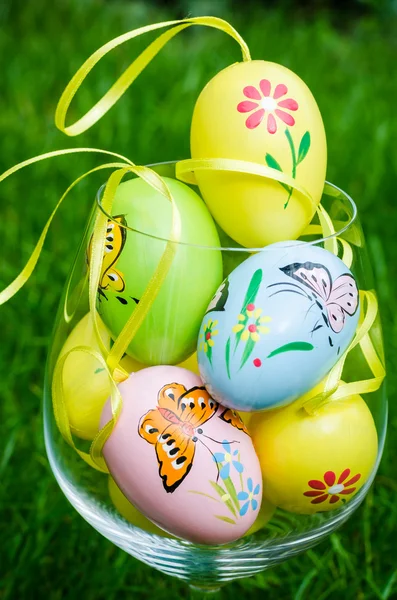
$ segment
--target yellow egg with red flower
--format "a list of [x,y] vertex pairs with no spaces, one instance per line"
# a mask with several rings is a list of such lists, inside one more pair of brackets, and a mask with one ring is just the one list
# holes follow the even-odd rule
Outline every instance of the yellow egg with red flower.
[[376,463],[378,444],[376,428],[371,412],[361,396],[355,395],[338,400],[329,400],[312,412],[307,412],[304,406],[306,401],[320,393],[325,388],[323,383],[288,407],[263,413],[252,414],[250,422],[250,431],[262,469],[264,497],[277,506],[293,513],[309,514],[336,509],[349,502],[370,479]]

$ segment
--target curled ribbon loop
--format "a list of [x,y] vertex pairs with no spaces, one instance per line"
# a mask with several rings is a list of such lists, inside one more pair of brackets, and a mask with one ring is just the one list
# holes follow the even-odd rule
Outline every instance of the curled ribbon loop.
[[[119,366],[121,359],[149,311],[159,292],[172,265],[176,252],[181,230],[181,221],[178,209],[170,190],[162,178],[147,166],[124,166],[113,172],[106,183],[101,204],[101,208],[98,212],[94,227],[91,248],[89,278],[89,295],[90,313],[92,317],[97,340],[99,344],[101,339],[98,325],[95,304],[102,266],[108,217],[111,212],[113,203],[118,186],[125,175],[131,173],[135,174],[161,194],[172,204],[172,223],[168,242],[155,271],[150,280],[140,300],[139,304],[134,310],[115,341],[113,346],[106,358],[106,369],[113,381],[122,381],[128,377],[128,373]],[[118,419],[121,409],[121,396],[112,394],[111,399],[112,418],[97,435],[92,444],[90,452],[91,460],[98,465],[98,469],[103,469],[102,449],[110,435]]]
[[[349,397],[356,394],[362,394],[377,391],[380,387],[386,374],[385,368],[374,347],[370,337],[370,332],[374,324],[378,314],[378,305],[376,295],[371,291],[360,291],[360,299],[362,307],[359,323],[355,336],[347,350],[338,362],[329,373],[325,381],[324,391],[304,402],[302,406],[308,414],[315,414],[323,406],[329,402],[338,400]],[[354,349],[359,344],[361,349],[374,378],[360,381],[345,383],[341,383],[342,372],[346,360],[350,351]]]
[[127,166],[112,173],[105,187],[101,204],[103,211],[98,211],[97,217],[94,228],[90,261],[89,292],[90,311],[94,319],[94,326],[98,336],[100,337],[97,324],[95,307],[97,290],[99,283],[103,257],[108,217],[112,207],[116,191],[123,177],[129,173],[133,173],[142,178],[147,183],[166,198],[172,204],[172,219],[171,230],[166,247],[157,267],[149,282],[143,295],[115,342],[107,358],[107,363],[112,373],[118,366],[120,361],[151,307],[168,273],[177,250],[177,243],[180,237],[181,225],[180,215],[173,197],[167,185],[159,175],[147,167],[141,166]]
[[74,353],[85,353],[95,358],[107,372],[109,379],[112,409],[117,417],[121,409],[121,396],[117,386],[108,368],[105,360],[100,353],[87,346],[76,346],[59,359],[54,370],[52,384],[52,396],[54,415],[59,430],[63,438],[79,455],[88,465],[104,473],[108,473],[107,467],[103,459],[93,460],[89,454],[79,449],[76,445],[74,441],[64,397],[63,378],[63,373],[64,367],[70,355]]
[[9,169],[0,176],[0,182],[4,180],[16,172],[30,165],[55,157],[78,153],[99,153],[116,157],[123,160],[125,163],[113,163],[101,166],[86,173],[77,180],[70,186],[57,203],[46,224],[34,249],[25,266],[16,278],[4,289],[0,293],[0,305],[5,303],[19,291],[30,277],[37,263],[50,226],[57,211],[72,188],[80,181],[89,174],[97,170],[104,168],[112,168],[134,164],[128,159],[119,154],[103,150],[91,148],[77,148],[75,149],[69,149],[54,151],[37,156],[22,162]]
[[[121,359],[149,311],[159,292],[169,271],[176,253],[181,230],[181,221],[179,211],[170,190],[162,178],[148,167],[113,162],[111,165],[103,165],[83,175],[71,185],[62,197],[57,206],[74,186],[93,171],[110,166],[116,168],[109,178],[105,187],[101,204],[101,210],[98,210],[93,231],[89,264],[89,304],[98,346],[102,352],[96,351],[88,347],[79,346],[71,350],[58,361],[54,372],[52,390],[54,412],[57,424],[63,437],[88,464],[104,472],[108,472],[102,456],[102,448],[112,431],[121,412],[122,400],[116,384],[126,379],[129,375],[120,365]],[[116,191],[123,177],[132,172],[161,194],[172,204],[172,217],[171,230],[166,247],[140,301],[117,338],[110,352],[105,347],[99,330],[95,305],[102,266],[108,216],[111,211]],[[111,419],[98,433],[93,441],[89,454],[78,449],[74,442],[65,402],[63,383],[63,371],[67,358],[74,352],[85,352],[97,359],[105,368],[111,382]]]
[[[193,25],[207,26],[220,30],[229,35],[240,45],[244,61],[250,61],[250,54],[247,44],[235,29],[226,21],[217,17],[203,16],[154,24],[135,29],[113,39],[94,52],[84,63],[73,77],[65,89],[58,103],[55,116],[55,124],[61,131],[70,136],[76,136],[87,130],[103,117],[120,98],[143,70],[168,42],[181,31]],[[75,95],[89,73],[102,58],[115,48],[134,38],[146,33],[173,26],[170,30],[162,34],[149,45],[131,64],[101,99],[82,117],[72,125],[66,126],[66,114]]]

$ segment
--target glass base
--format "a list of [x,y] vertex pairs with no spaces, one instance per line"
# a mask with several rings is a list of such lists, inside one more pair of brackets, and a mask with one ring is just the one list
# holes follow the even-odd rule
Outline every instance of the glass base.
[[219,597],[219,593],[221,589],[220,587],[211,587],[207,588],[194,585],[190,584],[189,586],[190,592],[190,596],[191,600],[209,599],[214,600]]

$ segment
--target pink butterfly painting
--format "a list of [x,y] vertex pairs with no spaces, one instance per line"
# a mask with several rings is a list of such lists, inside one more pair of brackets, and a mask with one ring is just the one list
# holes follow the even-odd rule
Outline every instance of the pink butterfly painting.
[[[280,269],[285,274],[311,290],[313,299],[323,312],[323,318],[327,326],[331,328],[334,333],[338,333],[342,331],[345,323],[346,315],[353,316],[357,310],[359,301],[358,287],[354,278],[350,273],[342,274],[333,281],[329,271],[324,265],[308,262],[303,263],[294,263]],[[298,285],[296,287],[303,291]],[[299,293],[297,289],[295,293]]]

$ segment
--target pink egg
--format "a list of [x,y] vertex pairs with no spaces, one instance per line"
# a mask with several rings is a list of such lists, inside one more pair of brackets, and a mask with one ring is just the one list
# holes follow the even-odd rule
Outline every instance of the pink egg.
[[[238,539],[248,531],[258,515],[262,496],[262,482],[260,466],[250,437],[241,419],[235,412],[220,405],[210,397],[198,376],[187,370],[171,366],[155,366],[134,373],[119,386],[123,401],[121,415],[103,450],[104,457],[111,474],[124,494],[141,512],[158,526],[174,535],[197,543],[222,544]],[[102,427],[110,418],[111,413],[108,401],[101,416]]]

